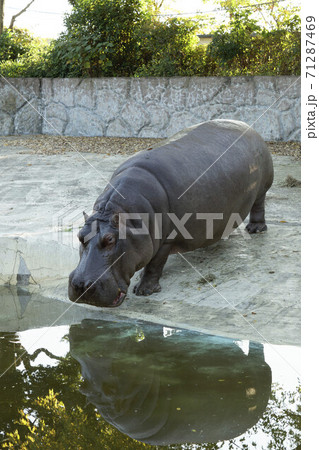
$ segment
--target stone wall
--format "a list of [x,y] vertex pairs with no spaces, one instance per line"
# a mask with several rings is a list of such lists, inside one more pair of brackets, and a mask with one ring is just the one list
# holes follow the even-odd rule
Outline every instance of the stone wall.
[[300,81],[298,77],[292,76],[271,77],[267,76],[243,77],[184,77],[162,78],[110,78],[88,79],[9,79],[11,86],[2,79],[0,83],[0,135],[25,134],[58,134],[76,136],[164,137],[169,136],[184,128],[207,120],[219,118],[230,118],[245,121],[255,129],[267,140],[300,140]]

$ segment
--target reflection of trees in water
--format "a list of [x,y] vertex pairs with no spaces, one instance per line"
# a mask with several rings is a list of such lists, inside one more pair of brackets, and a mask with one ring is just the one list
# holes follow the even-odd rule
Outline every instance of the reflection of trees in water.
[[[39,415],[33,410],[32,403],[36,398],[46,396],[50,387],[63,396],[67,406],[72,406],[74,401],[77,401],[79,396],[76,394],[81,378],[79,371],[77,362],[69,355],[65,358],[61,358],[54,355],[44,348],[38,349],[32,354],[29,354],[21,344],[17,333],[1,333],[0,340],[0,386],[1,395],[0,396],[0,439],[4,436],[5,432],[12,430],[15,426],[14,422],[19,419],[19,410],[26,410],[31,413],[35,418]],[[45,353],[55,364],[58,360],[57,366],[51,366],[33,365],[34,361],[41,353]]]
[[[4,448],[17,448],[25,450],[44,449],[64,450],[69,449],[79,450],[94,449],[128,449],[151,448],[150,446],[137,442],[122,434],[114,428],[106,424],[99,414],[91,406],[83,408],[77,405],[70,408],[66,408],[63,402],[59,400],[59,396],[50,390],[48,395],[44,397],[38,398],[32,403],[33,413],[36,412],[39,419],[33,424],[29,416],[21,410],[19,419],[20,431],[16,431],[7,434],[2,444]],[[24,434],[22,439],[19,434],[22,429],[24,429]]]
[[[26,387],[22,373],[15,368],[17,359],[22,352],[21,346],[15,333],[2,333],[0,340],[0,375],[10,366],[13,365],[13,369],[5,373],[0,380],[1,391],[0,398],[0,436],[3,436],[5,432],[10,430],[14,421],[17,417],[15,404],[13,404],[13,400],[19,405],[23,405],[25,396],[25,391]],[[19,365],[20,361],[16,364]]]
[[[121,449],[155,448],[156,447],[138,442],[122,434],[104,421],[93,405],[88,404],[85,396],[80,393],[79,389],[82,385],[78,363],[68,354],[65,359],[56,358],[51,354],[45,353],[59,363],[55,367],[32,366],[33,361],[39,353],[39,349],[32,355],[25,353],[22,357],[23,366],[18,370],[13,366],[0,380],[0,445],[15,448],[27,449],[50,448],[58,450],[100,448]],[[285,392],[279,385],[273,385],[270,400],[263,416],[258,423],[243,435],[224,443],[189,445],[171,445],[172,449],[224,449],[251,448],[256,435],[264,434],[263,442],[269,442],[262,447],[257,443],[257,449],[297,449],[300,445],[300,385],[295,392]],[[5,333],[0,340],[0,367],[1,373],[10,365],[17,361],[16,366],[20,365],[19,357],[25,352],[14,333]],[[23,410],[19,424],[14,422],[20,418],[19,410]],[[48,393],[49,389],[53,389],[56,394]],[[8,435],[16,430],[16,434]]]
[[[77,361],[73,359],[69,353],[63,358],[57,357],[45,349],[39,349],[30,355],[21,344],[16,333],[0,333],[0,375],[4,373],[0,380],[0,448],[39,449],[51,449],[55,450],[101,448],[138,449],[146,446],[127,437],[105,422],[80,391],[81,381],[81,375]],[[37,356],[43,352],[54,362],[59,364],[52,366],[32,365]]]
[[277,383],[275,383],[272,388],[271,397],[265,413],[263,417],[256,426],[252,429],[252,433],[257,432],[257,429],[262,430],[265,434],[270,436],[274,443],[275,443],[273,447],[268,447],[266,448],[283,449],[291,449],[296,450],[301,447],[301,389],[300,382],[294,391],[286,391]]
[[[113,427],[107,424],[96,411],[90,407],[82,408],[78,406],[69,408],[65,407],[64,403],[59,401],[55,394],[50,393],[47,397],[36,400],[32,406],[41,420],[33,429],[26,414],[22,414],[20,430],[24,428],[23,439],[19,439],[16,434],[6,436],[6,443],[10,448],[35,449],[45,448],[58,450],[99,448],[112,449],[156,449],[157,447],[142,443],[125,436]],[[300,449],[300,385],[295,392],[286,393],[277,385],[276,390],[272,390],[272,399],[263,417],[259,423],[241,437],[225,442],[202,444],[198,445],[194,444],[170,445],[169,449],[235,450],[239,448],[243,450],[252,448],[277,450]],[[268,444],[253,446],[254,436],[261,430],[265,433]],[[25,441],[29,446],[23,447]],[[32,439],[33,444],[29,445]],[[159,448],[169,448],[164,446]]]

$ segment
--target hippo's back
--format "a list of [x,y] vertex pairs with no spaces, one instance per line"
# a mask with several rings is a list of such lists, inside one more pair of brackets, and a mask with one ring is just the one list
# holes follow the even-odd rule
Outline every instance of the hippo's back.
[[171,138],[163,142],[160,146],[149,151],[143,151],[130,158],[118,168],[114,175],[121,173],[128,175],[139,169],[136,173],[141,176],[144,171],[150,172],[165,189],[170,199],[170,205],[174,211],[184,211],[187,205],[196,206],[196,211],[207,211],[207,207],[216,203],[221,210],[228,205],[240,208],[240,203],[249,203],[251,207],[255,199],[267,191],[272,184],[273,176],[273,169],[271,156],[267,147],[261,136],[246,124],[242,122],[223,119],[205,122],[182,131]]

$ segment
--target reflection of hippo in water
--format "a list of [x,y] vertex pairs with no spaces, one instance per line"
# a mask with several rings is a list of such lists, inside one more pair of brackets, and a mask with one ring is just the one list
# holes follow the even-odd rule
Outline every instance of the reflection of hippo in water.
[[269,366],[264,362],[263,345],[250,343],[248,355],[233,340],[186,331],[177,332],[164,338],[163,327],[157,325],[118,323],[86,320],[80,325],[70,326],[70,343],[71,355],[79,361],[85,382],[83,391],[90,402],[94,404],[104,418],[122,432],[137,440],[156,445],[191,442],[195,443],[212,442],[234,438],[253,426],[263,414],[269,399],[271,384],[271,372]]
[[[273,170],[271,156],[262,138],[244,122],[223,120],[205,122],[185,130],[158,148],[138,153],[119,166],[112,176],[111,182],[95,202],[92,216],[85,216],[85,226],[79,231],[80,249],[80,262],[69,278],[69,296],[71,300],[102,306],[118,306],[123,302],[133,274],[144,267],[142,278],[133,291],[138,295],[149,295],[160,290],[159,280],[168,257],[172,253],[190,251],[211,245],[227,235],[250,214],[247,230],[252,233],[266,230],[264,211],[265,194],[272,184]],[[132,216],[123,223],[121,217],[134,214],[144,215],[145,228],[150,231],[142,234],[136,233],[141,227]],[[186,225],[176,228],[176,221]],[[124,227],[125,238],[119,236]]]

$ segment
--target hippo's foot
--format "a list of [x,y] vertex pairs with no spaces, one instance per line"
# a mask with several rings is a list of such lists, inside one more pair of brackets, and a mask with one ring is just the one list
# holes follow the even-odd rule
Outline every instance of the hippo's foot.
[[262,232],[267,230],[267,226],[265,222],[251,222],[247,224],[246,229],[250,234]]
[[265,222],[265,210],[264,206],[265,200],[265,195],[267,194],[264,194],[255,201],[250,212],[250,216],[248,226],[247,224],[246,229],[250,234],[262,232],[267,230],[267,226]]
[[171,245],[164,244],[158,251],[152,259],[145,267],[143,271],[142,276],[140,280],[133,289],[134,293],[139,296],[148,296],[153,293],[161,291],[161,287],[159,283],[163,268],[170,252]]
[[137,283],[133,289],[134,294],[140,296],[148,296],[155,292],[159,292],[161,290],[161,286],[160,285],[157,281],[155,283],[153,280],[142,278],[139,283]]

